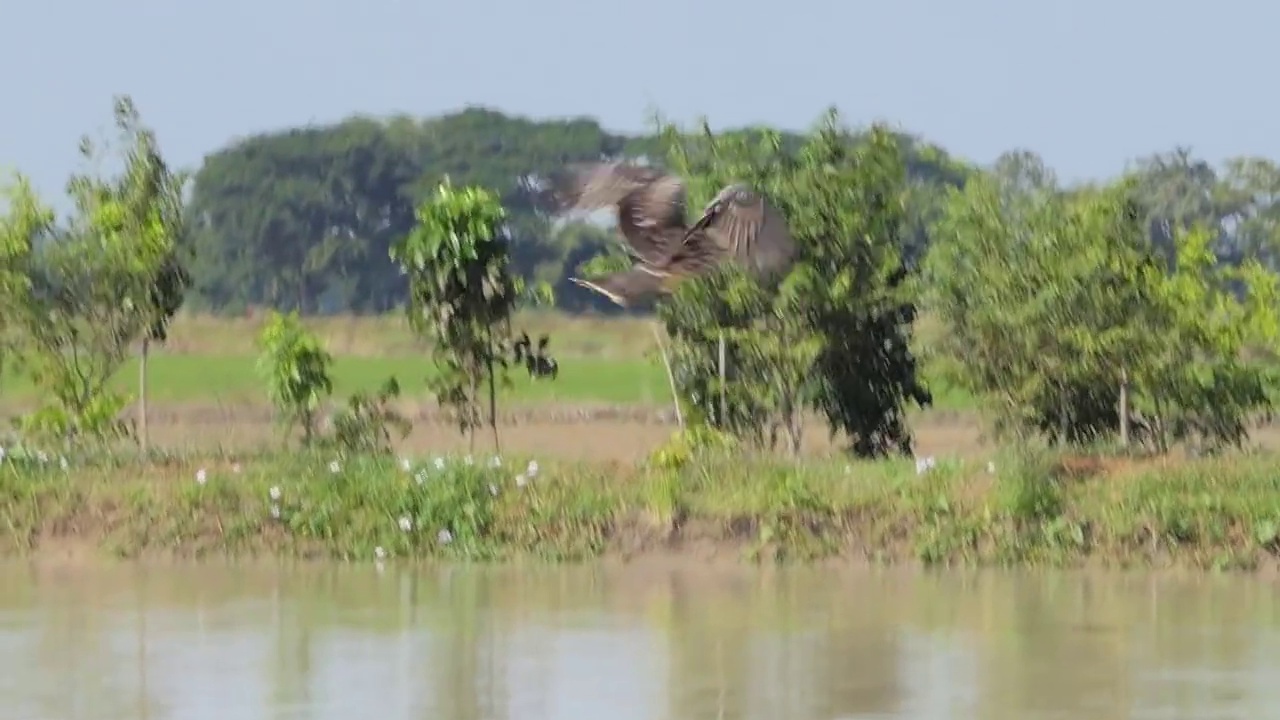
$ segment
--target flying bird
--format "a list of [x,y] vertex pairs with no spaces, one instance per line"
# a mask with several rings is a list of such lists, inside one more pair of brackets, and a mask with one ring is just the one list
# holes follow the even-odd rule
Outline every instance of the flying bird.
[[683,245],[709,240],[715,246],[719,262],[729,257],[751,270],[759,277],[765,277],[784,270],[790,266],[795,254],[796,246],[783,215],[760,193],[741,183],[734,183],[725,187],[706,206],[701,217],[688,229]]
[[551,196],[557,213],[572,210],[593,210],[615,207],[618,227],[627,243],[627,249],[632,258],[644,262],[659,262],[668,255],[682,242],[686,229],[686,189],[682,179],[657,169],[619,163],[574,164],[553,178]]
[[701,216],[692,226],[685,223],[685,183],[680,177],[655,169],[613,163],[572,167],[566,177],[562,175],[552,192],[560,209],[596,209],[614,205],[617,209],[618,223],[634,262],[630,269],[593,280],[570,278],[571,282],[602,294],[623,307],[644,295],[672,292],[682,279],[708,274],[727,261],[737,261],[762,278],[788,266],[796,249],[783,215],[761,194],[738,182],[726,187],[705,207]]

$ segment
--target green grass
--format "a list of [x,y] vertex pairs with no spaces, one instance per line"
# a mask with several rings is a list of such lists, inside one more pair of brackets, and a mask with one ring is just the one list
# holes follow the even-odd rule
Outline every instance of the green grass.
[[[597,357],[567,357],[559,360],[561,373],[556,380],[531,378],[523,367],[513,367],[510,374],[513,384],[507,399],[527,403],[590,402],[617,404],[668,404],[671,396],[665,370],[659,362],[647,359],[616,359]],[[264,384],[257,372],[253,355],[173,355],[157,354],[150,359],[148,389],[150,399],[161,402],[193,402],[264,403]],[[333,372],[335,396],[340,398],[357,391],[373,391],[387,378],[394,375],[401,384],[405,398],[427,397],[427,379],[433,370],[427,358],[340,356],[335,358]],[[976,406],[972,397],[963,391],[936,380],[931,382],[937,410],[971,410]],[[1,398],[29,402],[39,395],[27,377],[11,375],[4,380]],[[116,391],[137,395],[137,361],[130,359],[111,382]]]
[[[551,311],[521,312],[513,324],[536,337],[545,332],[552,338],[551,351],[562,368],[557,381],[532,381],[523,368],[512,368],[513,392],[506,398],[519,403],[591,402],[614,404],[669,404],[670,392],[663,366],[654,354],[651,319],[629,317],[573,316]],[[150,358],[149,398],[162,402],[264,403],[264,385],[256,371],[256,339],[261,331],[262,319],[215,317],[183,313],[174,320],[165,348]],[[388,376],[397,376],[407,398],[424,397],[431,365],[421,342],[411,334],[400,312],[379,316],[306,317],[304,323],[335,357],[334,379],[338,399],[354,391],[376,389]],[[973,398],[963,390],[951,386],[926,367],[924,372],[935,398],[935,408],[945,411],[969,411],[977,407]],[[7,373],[0,383],[0,400],[33,401],[38,393],[27,378]],[[130,360],[113,381],[114,389],[134,395],[137,391],[137,362]],[[924,319],[919,327],[920,343],[926,344],[938,332],[935,321]]]
[[[748,455],[669,451],[624,476],[607,466],[546,463],[524,487],[514,480],[528,460],[514,457],[491,469],[482,456],[472,466],[450,457],[442,470],[425,457],[405,471],[397,460],[345,458],[331,471],[332,456],[280,455],[240,459],[180,458],[149,460],[71,459],[64,470],[55,455],[47,462],[10,457],[0,464],[0,550],[14,555],[41,551],[41,542],[73,540],[125,558],[156,552],[186,556],[267,554],[372,561],[378,557],[489,560],[521,556],[577,560],[616,552],[678,549],[683,539],[718,544],[743,560],[770,558],[803,561],[827,557],[950,564],[1067,565],[1091,562],[1119,565],[1181,565],[1211,569],[1251,569],[1275,564],[1280,551],[1280,480],[1273,457],[1234,457],[1092,477],[1071,476],[1054,455],[1026,453],[998,457],[996,475],[989,475],[983,462],[950,462],[919,476],[910,461],[790,464]],[[195,481],[204,468],[207,482]]]
[[[662,365],[645,360],[615,360],[591,358],[566,358],[560,361],[560,375],[555,381],[531,379],[525,369],[513,367],[511,373],[513,384],[510,398],[517,401],[548,402],[667,403],[670,398],[668,382]],[[157,355],[150,359],[148,388],[149,398],[159,401],[180,401],[263,402],[265,385],[255,369],[256,358],[249,356]],[[426,382],[432,369],[428,359],[407,357],[337,357],[333,369],[334,391],[340,397],[359,390],[373,391],[387,378],[393,375],[401,382],[405,397],[423,396],[427,393]],[[36,397],[37,391],[25,377],[8,378],[3,389],[6,398],[28,400]],[[113,386],[120,391],[137,394],[137,361],[129,361],[113,379]]]

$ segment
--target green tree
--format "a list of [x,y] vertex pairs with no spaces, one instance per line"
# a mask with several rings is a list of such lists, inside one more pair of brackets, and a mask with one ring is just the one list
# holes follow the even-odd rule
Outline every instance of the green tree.
[[[62,436],[106,438],[129,434],[117,417],[128,398],[107,388],[135,342],[162,339],[169,319],[181,304],[185,279],[176,244],[182,233],[181,180],[168,171],[150,130],[144,127],[128,96],[115,99],[115,124],[123,147],[123,169],[116,177],[74,176],[67,186],[76,206],[67,226],[53,230],[33,261],[31,299],[22,317],[25,364],[47,396],[45,405],[27,420],[27,429]],[[100,160],[100,154],[86,137],[80,148],[86,161]]]
[[[791,295],[792,287],[786,287],[771,303],[767,297],[746,289],[747,283],[740,283],[740,292],[729,294],[730,302],[737,304],[750,303],[757,308],[744,313],[752,318],[745,328],[729,330],[723,333],[726,357],[730,346],[734,349],[733,381],[737,386],[740,403],[743,396],[750,398],[750,405],[768,430],[768,447],[776,448],[778,428],[785,430],[789,439],[789,448],[793,457],[799,455],[802,445],[804,412],[820,397],[821,377],[811,371],[825,349],[825,338],[810,327],[793,311],[804,301]],[[737,435],[750,428],[759,434],[759,420],[737,429]]]
[[[1220,235],[1207,229],[1187,233],[1176,227],[1164,248],[1149,241],[1144,178],[1136,174],[1108,186],[1062,191],[1030,186],[1014,191],[997,176],[971,179],[963,191],[952,191],[924,267],[931,307],[946,328],[938,348],[954,381],[983,399],[995,415],[997,430],[1042,433],[1052,441],[1082,443],[1113,437],[1130,409],[1149,420],[1148,436],[1163,450],[1174,441],[1194,438],[1212,445],[1241,442],[1248,414],[1267,407],[1266,378],[1259,367],[1242,362],[1246,342],[1269,342],[1275,326],[1264,312],[1273,289],[1257,264],[1237,272],[1217,262],[1212,248]],[[1243,290],[1243,298],[1233,294],[1232,285]]]
[[1150,316],[1147,332],[1157,338],[1135,374],[1135,406],[1153,419],[1157,448],[1166,452],[1173,442],[1190,441],[1207,450],[1241,445],[1248,436],[1248,420],[1254,413],[1270,409],[1272,402],[1267,389],[1274,384],[1268,367],[1247,361],[1243,354],[1249,346],[1274,347],[1277,329],[1275,321],[1276,277],[1254,260],[1236,268],[1217,261],[1213,248],[1220,235],[1202,225],[1174,234],[1175,268],[1156,279],[1157,312]]
[[260,351],[257,369],[267,383],[269,397],[276,410],[286,438],[297,429],[301,429],[303,447],[310,447],[318,437],[317,414],[325,400],[332,394],[333,388],[330,374],[333,360],[317,338],[303,326],[296,311],[285,315],[275,312],[270,313],[258,339]]
[[408,274],[411,292],[406,310],[411,327],[420,335],[431,341],[437,373],[430,380],[440,405],[452,408],[460,430],[466,434],[474,448],[474,431],[481,424],[480,399],[481,386],[488,386],[488,421],[493,433],[495,448],[499,446],[497,423],[497,384],[507,379],[510,320],[523,287],[510,271],[509,241],[504,228],[505,213],[496,195],[479,187],[455,188],[447,179],[437,187],[435,196],[418,207],[418,226],[391,249],[391,256]]
[[994,178],[971,179],[963,191],[953,191],[925,265],[933,312],[941,319],[947,331],[939,348],[957,384],[992,402],[998,431],[1040,430],[1055,439],[1082,443],[1115,430],[1121,373],[1139,363],[1144,347],[1156,339],[1145,331],[1153,305],[1151,281],[1162,271],[1146,240],[1142,219],[1127,186],[1070,197],[1038,187],[1010,193],[1009,186]]
[[[701,135],[683,135],[670,125],[664,130],[673,169],[688,179],[690,200],[704,202],[729,181],[744,181],[770,197],[784,212],[799,246],[798,262],[783,283],[784,293],[745,278],[733,281],[724,273],[684,284],[659,311],[674,342],[680,395],[695,404],[715,397],[716,346],[707,339],[725,329],[736,338],[727,364],[743,368],[768,356],[775,365],[782,359],[761,347],[745,347],[748,333],[777,332],[778,324],[758,326],[756,319],[773,313],[799,347],[817,348],[811,374],[817,383],[811,405],[824,413],[833,432],[844,431],[855,454],[867,457],[911,452],[911,433],[905,421],[906,402],[929,403],[909,347],[915,312],[904,256],[911,242],[907,236],[909,221],[902,201],[909,193],[900,139],[880,126],[860,135],[842,127],[832,110],[798,147],[789,147],[784,136],[776,132],[714,134],[704,125]],[[758,423],[773,412],[760,406],[761,397],[747,389],[737,395],[742,400],[723,421],[730,429],[737,423]],[[755,284],[767,300],[735,302],[745,291],[741,283]]]
[[77,181],[85,183],[82,189],[114,205],[118,212],[110,221],[108,232],[122,234],[135,238],[135,246],[143,252],[133,259],[138,262],[126,278],[134,286],[129,292],[129,301],[135,304],[144,326],[140,344],[138,391],[139,443],[145,451],[148,443],[147,420],[147,378],[149,351],[152,343],[164,344],[169,324],[183,303],[190,276],[187,270],[189,250],[183,243],[186,234],[182,193],[187,176],[170,170],[159,149],[154,132],[142,124],[140,116],[131,98],[121,95],[115,102],[115,124],[125,144],[125,170],[121,177],[110,183],[84,178]]
[[11,356],[19,351],[21,346],[21,323],[31,303],[31,266],[34,246],[51,231],[54,220],[53,212],[43,204],[25,177],[17,175],[12,183],[3,187],[4,213],[0,218],[0,376],[8,369]]

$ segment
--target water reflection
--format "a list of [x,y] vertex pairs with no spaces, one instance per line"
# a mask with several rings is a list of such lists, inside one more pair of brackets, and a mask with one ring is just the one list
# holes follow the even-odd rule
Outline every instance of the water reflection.
[[1260,717],[1280,701],[1280,610],[1273,582],[1239,577],[1179,578],[1132,574],[936,573],[633,567],[554,569],[481,568],[396,569],[256,566],[48,567],[0,565],[0,707],[12,718],[406,718],[619,718],[1091,718]]

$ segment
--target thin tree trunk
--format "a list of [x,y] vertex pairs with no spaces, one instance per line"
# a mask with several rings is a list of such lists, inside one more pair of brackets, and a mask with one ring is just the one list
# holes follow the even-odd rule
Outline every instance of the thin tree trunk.
[[1129,381],[1128,374],[1126,369],[1122,369],[1119,398],[1119,424],[1120,442],[1121,446],[1127,448],[1130,440],[1129,395]]
[[678,426],[682,431],[684,426],[680,403],[671,362],[659,332],[656,321],[652,326],[653,334],[660,350],[672,394],[673,402]]
[[149,338],[144,337],[141,344],[139,367],[139,404],[138,425],[140,450],[145,454],[149,449],[149,443],[147,413],[147,392],[149,345]]
[[494,345],[491,331],[487,337],[487,358],[489,405],[489,417],[493,438],[495,455],[501,456],[499,436],[496,420],[496,387],[494,373]]
[[719,393],[719,412],[717,425],[722,429],[727,429],[727,405],[726,382],[727,373],[726,346],[724,334],[722,330],[719,334],[718,345],[718,371],[720,384]]
[[802,420],[793,401],[787,400],[784,406],[785,417],[788,432],[791,442],[791,454],[792,458],[798,458],[800,454],[802,439],[802,429],[801,424]]
[[468,427],[469,453],[473,455],[475,447],[475,433],[479,418],[479,409],[477,403],[477,398],[479,387],[479,382],[476,374],[480,370],[473,364],[471,364],[472,374],[470,383],[471,389],[468,400],[468,414],[472,414],[468,422]]

